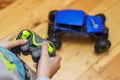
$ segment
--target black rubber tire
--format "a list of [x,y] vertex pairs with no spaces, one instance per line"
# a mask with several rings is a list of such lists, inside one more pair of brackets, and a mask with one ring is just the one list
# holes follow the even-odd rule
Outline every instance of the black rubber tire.
[[60,39],[56,37],[51,37],[46,40],[48,40],[52,42],[53,42],[54,46],[55,44],[56,49],[60,49],[62,45],[62,43],[61,39]]
[[48,32],[47,33],[49,37],[52,36],[53,36],[54,32],[54,28],[52,24],[50,22],[48,25]]
[[57,11],[58,10],[54,10],[50,12],[49,15],[49,20],[52,22],[54,22],[55,15]]
[[105,24],[106,18],[106,16],[105,15],[101,13],[101,14],[94,15],[103,19],[103,24]]
[[64,32],[60,30],[56,30],[55,32],[57,37],[58,35],[59,37],[63,35],[64,33]]
[[64,32],[60,30],[55,30],[53,24],[49,23],[48,26],[48,33],[47,33],[49,37],[54,36],[52,35],[61,36],[63,33],[64,35]]
[[98,40],[100,41],[96,42],[95,47],[95,52],[98,54],[104,52],[109,49],[111,45],[110,41],[106,39],[101,39],[103,40]]

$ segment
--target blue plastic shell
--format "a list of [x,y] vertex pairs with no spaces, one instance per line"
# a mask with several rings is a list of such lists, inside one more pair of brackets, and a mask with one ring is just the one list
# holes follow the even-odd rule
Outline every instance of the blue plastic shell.
[[76,32],[80,34],[87,33],[97,33],[102,32],[103,23],[103,19],[97,16],[86,15],[84,11],[80,10],[77,10],[67,9],[65,10],[58,10],[55,15],[54,25],[55,29],[59,30],[68,31]]
[[102,26],[103,20],[100,18],[96,16],[88,16],[86,22],[86,31],[89,33],[97,33],[102,31]]
[[84,11],[78,10],[73,10],[70,9],[66,10],[60,10],[56,13],[55,18],[55,23],[65,24],[69,25],[82,26],[83,26],[85,18],[85,16]]

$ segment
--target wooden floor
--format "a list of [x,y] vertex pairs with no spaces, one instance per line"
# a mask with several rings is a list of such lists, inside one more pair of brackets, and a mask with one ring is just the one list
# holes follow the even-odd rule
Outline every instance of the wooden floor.
[[[96,55],[93,48],[94,44],[95,44],[93,39],[89,38],[77,37],[79,36],[74,37],[67,34],[65,34],[67,35],[62,37],[63,43],[62,48],[56,53],[62,56],[62,59],[61,68],[58,72],[53,78],[52,80],[120,80],[120,30],[120,0],[16,0],[15,2],[5,8],[0,10],[0,38],[1,38],[10,34],[16,34],[20,31],[27,28],[34,31],[40,35],[45,34],[47,34],[48,22],[48,12],[54,9],[66,9],[70,8],[75,9],[82,9],[89,14],[96,15],[94,14],[103,13],[105,14],[107,18],[106,25],[109,29],[110,31],[109,38],[112,43],[110,50],[100,55]],[[31,68],[35,70],[33,66],[33,63],[30,56],[26,57],[27,56],[21,56],[22,60],[23,58]]]

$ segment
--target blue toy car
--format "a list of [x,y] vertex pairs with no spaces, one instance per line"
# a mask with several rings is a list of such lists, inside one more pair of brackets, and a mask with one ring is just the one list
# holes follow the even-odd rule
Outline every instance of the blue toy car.
[[58,49],[61,47],[62,43],[61,39],[59,37],[61,33],[67,31],[76,33],[81,34],[88,34],[92,36],[97,39],[97,41],[94,48],[96,53],[100,53],[105,51],[109,49],[111,45],[111,43],[108,39],[108,32],[109,32],[107,27],[105,27],[105,24],[106,18],[104,14],[98,14],[94,16],[90,15],[87,15],[84,11],[80,10],[77,10],[67,9],[65,10],[54,10],[49,13],[49,21],[50,19],[48,30],[48,40],[52,41],[56,46],[57,50]]

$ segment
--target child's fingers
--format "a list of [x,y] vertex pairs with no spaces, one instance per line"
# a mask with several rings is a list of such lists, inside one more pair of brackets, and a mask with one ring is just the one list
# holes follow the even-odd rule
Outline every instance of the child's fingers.
[[47,42],[43,42],[42,45],[42,50],[41,57],[48,57],[49,56],[48,53],[48,47]]
[[10,41],[8,47],[9,48],[17,47],[18,46],[23,45],[28,41],[25,39],[21,39],[14,41]]

